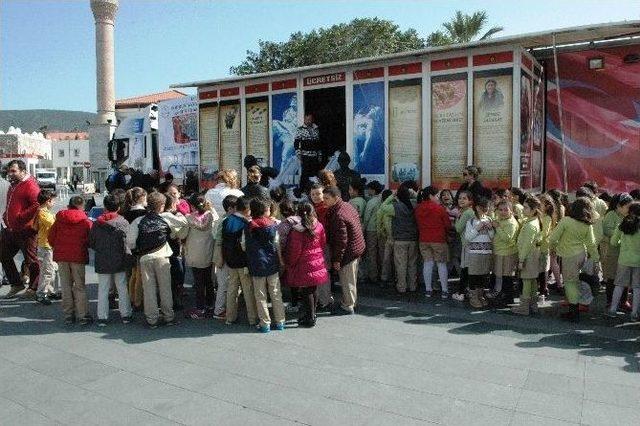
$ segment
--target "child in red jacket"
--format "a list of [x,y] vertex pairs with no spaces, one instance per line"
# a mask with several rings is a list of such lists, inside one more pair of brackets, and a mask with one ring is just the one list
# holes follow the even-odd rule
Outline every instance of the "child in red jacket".
[[80,196],[72,196],[69,202],[68,208],[57,213],[56,220],[50,230],[48,240],[53,250],[53,260],[59,264],[59,273],[62,290],[62,305],[65,317],[65,324],[70,325],[77,319],[81,325],[88,325],[94,320],[90,314],[85,285],[85,266],[88,262],[88,236],[92,224],[83,209],[85,200]]

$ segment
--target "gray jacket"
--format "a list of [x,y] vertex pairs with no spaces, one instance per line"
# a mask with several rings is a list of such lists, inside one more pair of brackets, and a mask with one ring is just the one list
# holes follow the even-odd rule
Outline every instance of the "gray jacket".
[[396,200],[394,203],[394,212],[395,214],[392,220],[392,234],[394,241],[418,241],[418,233],[413,211],[408,208],[404,203]]
[[95,271],[99,274],[111,274],[126,271],[131,260],[131,252],[126,243],[126,237],[129,224],[124,217],[119,215],[106,221],[104,215],[98,218],[91,228],[89,235],[89,247],[95,251]]

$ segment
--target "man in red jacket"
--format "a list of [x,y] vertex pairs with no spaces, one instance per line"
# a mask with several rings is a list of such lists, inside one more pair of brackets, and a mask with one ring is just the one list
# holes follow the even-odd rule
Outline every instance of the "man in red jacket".
[[325,203],[328,208],[327,221],[327,237],[331,255],[331,267],[338,273],[342,290],[342,302],[332,313],[338,315],[349,315],[354,313],[354,308],[356,303],[357,291],[358,262],[365,250],[365,242],[358,212],[352,205],[342,200],[340,189],[334,185],[324,189],[323,194]]
[[6,228],[2,232],[0,247],[0,256],[3,269],[11,287],[10,291],[5,297],[9,299],[14,298],[24,289],[14,259],[18,251],[22,252],[26,265],[29,270],[29,287],[25,295],[35,297],[39,279],[39,265],[37,259],[37,234],[32,225],[34,219],[37,214],[39,206],[37,200],[40,189],[35,178],[28,174],[25,163],[20,160],[13,160],[7,164],[7,178],[11,185],[7,194],[7,206],[3,217]]

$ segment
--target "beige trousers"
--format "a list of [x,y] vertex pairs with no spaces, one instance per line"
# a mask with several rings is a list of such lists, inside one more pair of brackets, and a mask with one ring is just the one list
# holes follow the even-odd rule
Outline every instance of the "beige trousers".
[[384,244],[380,244],[378,240],[377,232],[373,231],[368,231],[366,234],[366,242],[367,256],[366,260],[367,268],[367,277],[369,281],[375,283],[379,281],[380,277],[381,263],[384,257]]
[[394,263],[393,261],[394,257],[393,253],[394,243],[393,239],[389,237],[384,242],[383,248],[384,247],[382,259],[381,276],[381,280],[387,282],[393,280],[394,270]]
[[340,285],[342,290],[342,298],[341,307],[346,310],[353,311],[357,298],[357,280],[359,259],[357,259],[341,267],[338,273],[340,281]]
[[53,253],[52,249],[44,247],[38,247],[37,251],[37,255],[40,266],[40,272],[37,292],[43,294],[52,294],[59,290],[58,287],[58,267],[57,263],[53,261]]
[[418,246],[416,241],[395,241],[393,246],[394,262],[396,273],[396,287],[399,292],[405,292],[408,286],[410,291],[415,291],[417,286],[417,246]]
[[74,316],[79,319],[89,316],[89,309],[85,283],[85,264],[66,262],[58,262],[59,273],[62,290],[62,306],[65,317],[70,317]]
[[225,266],[228,273],[228,282],[226,294],[226,322],[235,322],[237,318],[237,314],[239,290],[241,288],[247,310],[247,316],[249,324],[253,325],[257,323],[256,301],[251,277],[248,274],[247,268],[230,268]]
[[277,273],[267,277],[251,277],[253,283],[257,314],[260,320],[260,326],[268,326],[272,323],[268,308],[267,299],[267,291],[271,299],[274,318],[275,323],[281,323],[285,321],[285,310],[282,300],[282,296],[280,287],[279,274]]
[[[333,305],[334,301],[333,296],[331,290],[332,285],[331,281],[328,285],[317,286],[317,295],[318,305],[323,307]],[[329,271],[331,268],[331,260],[329,247],[325,245],[324,250],[325,266]]]
[[[164,321],[174,321],[174,316],[171,284],[170,263],[169,258],[163,257],[157,258],[147,259],[139,263],[143,291],[144,309],[145,316],[148,324],[153,325],[157,324],[162,313]],[[160,296],[160,310],[159,312],[157,296],[158,292]]]

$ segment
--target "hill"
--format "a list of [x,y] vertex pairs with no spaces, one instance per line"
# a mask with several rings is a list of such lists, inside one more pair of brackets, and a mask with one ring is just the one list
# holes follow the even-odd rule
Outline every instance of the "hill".
[[24,132],[30,132],[37,131],[43,126],[47,126],[47,132],[53,132],[57,131],[61,132],[88,131],[88,126],[87,121],[91,121],[95,119],[96,114],[87,112],[58,110],[35,109],[33,110],[0,110],[0,130],[7,131],[10,126],[19,127]]

